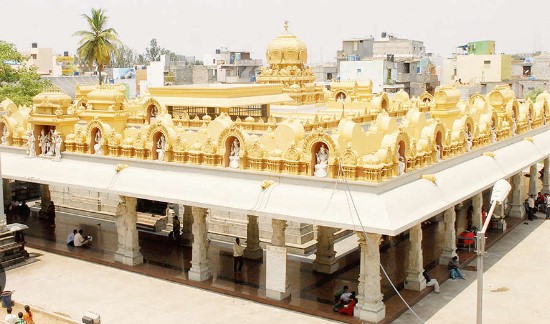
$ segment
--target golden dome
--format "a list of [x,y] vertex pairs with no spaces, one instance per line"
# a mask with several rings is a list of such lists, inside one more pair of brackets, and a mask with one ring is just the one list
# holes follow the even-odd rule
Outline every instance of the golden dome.
[[72,102],[72,98],[59,90],[52,88],[40,93],[33,97],[33,101],[34,105],[38,106],[51,107],[62,107],[64,108],[69,106]]
[[293,34],[288,32],[288,22],[285,22],[285,32],[274,39],[271,42],[267,47],[266,54],[266,59],[268,64],[302,65],[307,62],[307,48],[305,43]]
[[121,103],[125,98],[125,94],[120,90],[110,86],[102,86],[90,92],[87,96],[88,102],[93,103],[110,103],[114,104],[117,103]]

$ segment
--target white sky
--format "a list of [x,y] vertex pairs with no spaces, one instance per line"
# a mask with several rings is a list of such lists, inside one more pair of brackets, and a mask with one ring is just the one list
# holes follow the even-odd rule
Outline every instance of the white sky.
[[550,28],[550,0],[525,1],[511,0],[430,0],[423,1],[397,0],[391,1],[341,0],[147,0],[0,0],[0,39],[15,43],[20,51],[28,51],[32,42],[37,42],[40,47],[52,47],[57,54],[65,50],[74,53],[78,39],[71,34],[87,27],[80,14],[89,12],[91,8],[105,8],[110,19],[108,26],[116,29],[122,42],[142,53],[152,38],[157,38],[159,45],[180,54],[195,55],[198,59],[220,47],[239,50],[250,50],[256,59],[265,59],[265,48],[270,41],[283,31],[283,22],[289,20],[289,30],[307,43],[310,63],[333,61],[343,39],[373,35],[378,36],[383,30],[401,37],[424,41],[428,52],[436,52],[446,56],[450,55],[456,47],[469,41],[490,39],[495,40],[498,52],[511,53],[547,50],[550,45],[546,35]]

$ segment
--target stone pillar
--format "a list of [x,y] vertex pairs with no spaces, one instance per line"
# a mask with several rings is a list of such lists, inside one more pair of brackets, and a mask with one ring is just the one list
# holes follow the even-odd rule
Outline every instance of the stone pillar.
[[547,194],[546,193],[550,194],[550,157],[546,157],[544,160],[543,180],[543,185],[542,190],[541,190],[543,194]]
[[522,180],[522,176],[521,172],[520,172],[512,176],[511,180],[511,187],[512,185],[511,194],[511,206],[508,214],[510,217],[514,217],[523,218],[525,214],[525,210],[524,205],[521,181]]
[[313,263],[313,267],[314,271],[324,273],[331,274],[338,270],[338,264],[335,257],[336,253],[334,249],[334,233],[338,230],[335,228],[323,226],[317,226],[317,244],[316,257]]
[[453,206],[444,211],[444,218],[445,230],[443,246],[441,252],[439,263],[443,265],[447,265],[449,261],[452,257],[456,255],[456,234],[455,230],[456,214],[454,207]]
[[11,203],[12,201],[12,193],[9,179],[2,179],[2,187],[3,193],[2,191],[3,199],[3,203],[2,205],[3,207]]
[[[3,233],[5,230],[6,232],[7,219],[5,214],[4,205],[5,201],[4,200],[4,190],[3,185],[0,189],[3,192],[0,192],[0,196],[2,200],[0,203],[0,233]],[[1,166],[0,164],[0,179],[4,179],[2,177]]]
[[281,247],[286,247],[285,236],[285,229],[287,228],[287,224],[286,220],[272,219],[272,227],[273,233],[272,231],[271,245]]
[[178,216],[180,220],[182,228],[181,229],[181,240],[184,246],[192,246],[193,238],[192,228],[193,220],[192,209],[190,206],[180,205],[178,207]]
[[537,165],[536,163],[530,167],[530,171],[529,190],[529,195],[537,195],[537,184],[538,174]]
[[263,251],[260,246],[258,217],[251,215],[247,215],[248,221],[247,228],[247,232],[246,247],[244,250],[244,258],[258,260],[263,258]]
[[140,251],[138,233],[136,225],[137,223],[137,214],[136,210],[137,200],[135,197],[119,196],[121,201],[118,204],[115,215],[115,219],[118,242],[118,248],[115,254],[115,261],[131,266],[143,263],[143,257]]
[[483,229],[482,228],[482,217],[481,215],[483,203],[483,197],[482,193],[481,193],[474,195],[472,198],[472,210],[473,208],[472,217],[472,225],[476,227],[479,230]]
[[208,251],[207,246],[207,230],[206,217],[207,211],[205,208],[195,207],[191,207],[193,220],[192,228],[193,238],[191,268],[188,274],[189,279],[195,281],[205,281],[211,277],[211,270],[207,254]]
[[409,234],[409,251],[408,262],[406,270],[407,275],[405,283],[405,288],[411,290],[419,291],[423,290],[426,286],[426,281],[423,275],[424,268],[423,267],[422,236],[423,232],[422,231],[421,224],[418,224],[410,229]]
[[379,245],[381,241],[381,234],[356,232],[359,238],[360,254],[360,269],[358,289],[358,303],[354,310],[354,315],[362,320],[375,323],[382,321],[385,317],[385,305],[383,302],[383,295],[381,291],[381,279],[379,262],[380,258]]
[[51,199],[49,185],[45,184],[40,184],[41,207],[40,212],[43,214],[45,214],[49,205],[50,205]]
[[273,235],[272,236],[271,245],[267,247],[266,252],[266,297],[271,299],[282,300],[290,296],[288,279],[287,276],[287,252],[285,240],[285,230],[287,226],[287,222],[283,220],[273,219],[272,220]]

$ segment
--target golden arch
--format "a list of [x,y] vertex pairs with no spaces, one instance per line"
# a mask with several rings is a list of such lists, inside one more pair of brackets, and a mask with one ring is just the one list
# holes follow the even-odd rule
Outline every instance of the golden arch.
[[234,124],[230,126],[232,127],[225,128],[221,133],[218,138],[219,153],[223,158],[223,165],[228,168],[229,164],[229,156],[231,152],[231,147],[235,139],[238,141],[240,150],[239,151],[239,157],[241,158],[246,157],[246,150],[248,135],[234,125]]
[[98,119],[94,119],[87,124],[86,131],[86,138],[89,145],[88,149],[90,154],[95,154],[94,144],[97,144],[95,140],[98,129],[101,133],[103,138],[103,142],[101,146],[102,152],[104,154],[104,148],[107,143],[106,140],[111,132],[111,127],[107,124],[105,124]]
[[165,114],[169,113],[168,112],[165,106],[157,101],[156,99],[152,98],[148,98],[144,103],[143,105],[146,109],[145,113],[146,117],[146,121],[150,121],[152,117],[156,118],[161,115]]
[[305,152],[302,157],[304,163],[305,162],[309,169],[309,175],[313,177],[313,167],[316,163],[316,156],[315,154],[320,148],[323,144],[328,148],[329,154],[328,164],[329,168],[329,178],[332,173],[331,168],[338,164],[338,159],[340,155],[337,144],[333,140],[321,127],[308,135],[304,141],[303,152]]
[[160,122],[151,126],[148,131],[146,137],[153,147],[160,137],[160,132],[165,138],[166,142],[165,151],[172,150],[173,145],[173,141],[176,137],[175,131],[171,128],[165,127],[167,126]]

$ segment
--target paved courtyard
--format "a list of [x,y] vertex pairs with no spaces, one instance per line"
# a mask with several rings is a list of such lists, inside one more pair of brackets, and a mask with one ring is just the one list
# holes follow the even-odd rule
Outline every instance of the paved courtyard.
[[103,323],[181,323],[185,322],[200,323],[289,323],[293,322],[306,323],[331,323],[324,319],[219,294],[138,274],[36,250],[29,249],[30,253],[40,254],[39,261],[7,272],[7,289],[16,290],[13,299],[21,303],[25,303],[52,313],[63,314],[80,323],[83,314],[87,311],[92,311],[101,315]]
[[[548,291],[550,284],[550,221],[539,219],[532,222],[527,221],[527,225],[521,224],[491,247],[485,259],[484,290],[483,301],[483,315],[484,323],[548,323],[550,318],[550,295]],[[477,284],[475,271],[464,271],[465,281],[460,280],[456,281],[448,280],[442,285],[440,294],[432,293],[417,303],[413,308],[423,320],[429,323],[476,323],[476,313]],[[409,310],[394,323],[414,323],[418,322]],[[475,261],[469,265],[475,266]]]

